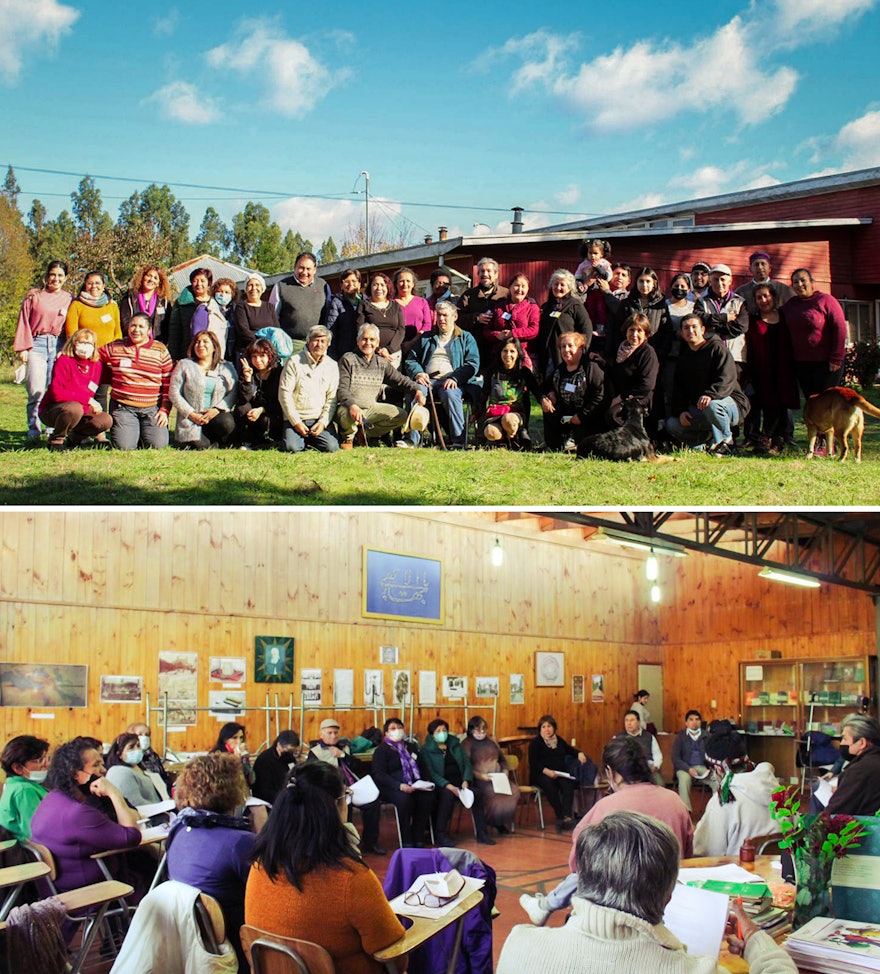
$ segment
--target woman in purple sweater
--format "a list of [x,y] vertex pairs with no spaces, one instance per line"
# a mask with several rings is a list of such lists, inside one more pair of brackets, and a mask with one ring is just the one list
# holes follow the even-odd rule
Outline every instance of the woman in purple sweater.
[[795,295],[783,305],[783,315],[791,340],[795,373],[805,397],[820,393],[833,386],[840,384],[845,354],[847,327],[842,307],[833,296],[815,289],[811,272],[804,267],[793,272],[791,282]]

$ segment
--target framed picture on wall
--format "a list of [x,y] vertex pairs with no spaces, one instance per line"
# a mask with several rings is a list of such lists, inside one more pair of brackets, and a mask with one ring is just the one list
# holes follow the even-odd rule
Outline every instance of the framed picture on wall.
[[294,638],[288,637],[255,636],[255,682],[262,683],[292,683],[294,672]]
[[389,618],[407,621],[442,624],[444,620],[442,576],[442,562],[436,559],[365,547],[363,551],[362,604],[362,616],[369,618]]
[[584,675],[572,675],[572,703],[584,703],[585,699],[585,679]]
[[83,708],[87,706],[88,665],[18,663],[0,662],[0,707],[62,707]]
[[108,675],[102,674],[100,678],[100,703],[141,703],[143,699],[143,686],[144,680],[142,676],[136,676]]
[[564,653],[556,652],[540,652],[536,653],[536,686],[563,687],[565,683],[564,666]]

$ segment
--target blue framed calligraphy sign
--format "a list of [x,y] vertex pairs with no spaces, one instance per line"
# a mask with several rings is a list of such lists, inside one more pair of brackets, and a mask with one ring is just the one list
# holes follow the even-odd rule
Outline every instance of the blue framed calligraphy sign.
[[370,618],[384,618],[436,624],[443,624],[444,612],[442,577],[442,561],[435,559],[364,547],[363,552],[363,585],[362,616]]

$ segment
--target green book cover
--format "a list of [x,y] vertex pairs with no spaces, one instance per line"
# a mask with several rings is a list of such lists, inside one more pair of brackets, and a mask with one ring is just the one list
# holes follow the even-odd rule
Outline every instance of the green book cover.
[[857,820],[867,827],[868,833],[859,846],[834,862],[831,876],[833,909],[836,916],[850,920],[876,923],[880,913],[880,817],[856,816]]

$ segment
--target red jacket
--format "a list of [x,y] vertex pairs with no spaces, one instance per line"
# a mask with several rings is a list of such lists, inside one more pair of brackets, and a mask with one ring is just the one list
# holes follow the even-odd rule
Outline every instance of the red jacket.
[[90,400],[94,398],[100,381],[102,367],[100,362],[86,361],[79,360],[69,355],[62,355],[57,357],[49,387],[41,402],[39,410],[41,417],[45,410],[60,403],[76,402],[84,406],[84,415],[91,415],[92,411],[89,405]]
[[[524,351],[527,365],[531,366],[528,342],[536,338],[539,330],[540,314],[540,307],[529,299],[517,304],[507,301],[493,310],[492,321],[484,327],[483,337],[487,342],[494,357],[499,352],[502,344],[500,336],[503,331],[510,331],[520,342]],[[511,315],[508,320],[505,315]]]

